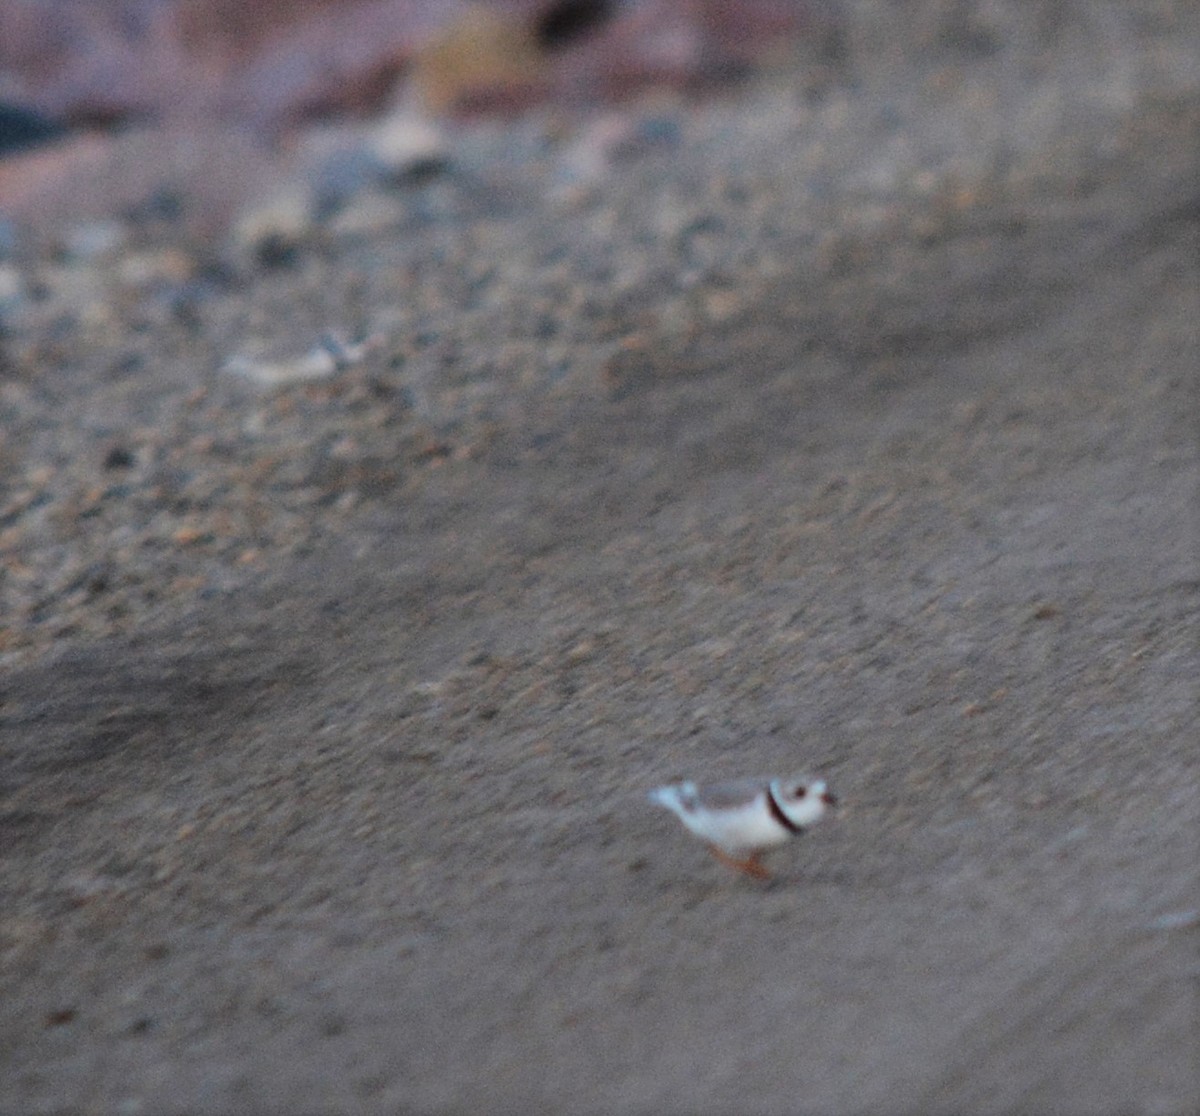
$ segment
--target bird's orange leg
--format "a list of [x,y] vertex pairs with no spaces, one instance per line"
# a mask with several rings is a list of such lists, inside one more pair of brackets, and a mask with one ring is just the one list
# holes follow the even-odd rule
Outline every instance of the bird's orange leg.
[[715,846],[710,845],[709,849],[716,859],[730,867],[758,879],[770,879],[770,873],[761,862],[761,852],[755,852],[745,859],[737,859]]

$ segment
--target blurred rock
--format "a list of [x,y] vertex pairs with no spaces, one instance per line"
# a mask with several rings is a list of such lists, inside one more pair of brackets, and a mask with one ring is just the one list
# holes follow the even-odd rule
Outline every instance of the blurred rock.
[[388,178],[394,181],[422,178],[438,172],[446,167],[449,161],[448,145],[442,132],[433,122],[422,116],[411,112],[400,111],[386,117],[375,129],[369,140],[369,149]]
[[302,355],[280,357],[237,355],[227,361],[222,370],[226,373],[249,381],[260,387],[270,388],[325,379],[363,360],[380,343],[376,337],[359,342],[347,342],[339,332],[327,331],[315,346]]
[[58,140],[68,133],[63,124],[33,110],[15,104],[0,102],[0,157]]
[[271,267],[285,266],[293,260],[298,249],[314,228],[313,207],[310,191],[301,184],[285,188],[265,201],[252,203],[248,209],[235,223],[232,235],[235,254],[260,266]]
[[67,230],[63,240],[63,249],[69,259],[81,262],[90,262],[107,255],[112,255],[125,245],[128,233],[124,223],[114,219],[101,219],[77,223]]
[[470,9],[420,52],[416,60],[411,80],[415,92],[423,105],[436,112],[518,107],[532,102],[543,89],[545,68],[533,24],[480,6]]
[[0,331],[18,313],[25,299],[25,287],[19,270],[15,265],[8,263],[0,263]]

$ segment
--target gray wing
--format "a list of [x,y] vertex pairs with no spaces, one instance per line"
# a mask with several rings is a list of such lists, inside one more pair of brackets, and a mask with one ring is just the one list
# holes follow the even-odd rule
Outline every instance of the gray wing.
[[766,789],[770,780],[766,777],[752,777],[700,787],[697,794],[698,802],[709,808],[730,808],[749,803]]

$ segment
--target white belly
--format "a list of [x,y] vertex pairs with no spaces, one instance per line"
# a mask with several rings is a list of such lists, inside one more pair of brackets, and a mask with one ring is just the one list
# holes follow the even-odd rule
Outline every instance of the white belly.
[[686,826],[699,837],[731,853],[743,853],[784,843],[791,834],[773,819],[760,798],[742,808],[713,811],[701,808],[694,811],[680,811],[679,816]]

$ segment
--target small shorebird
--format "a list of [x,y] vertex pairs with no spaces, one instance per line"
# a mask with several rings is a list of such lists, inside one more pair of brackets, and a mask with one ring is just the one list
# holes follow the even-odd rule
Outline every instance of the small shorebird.
[[713,854],[725,864],[759,879],[769,878],[770,874],[760,860],[766,849],[782,844],[819,820],[837,801],[823,780],[798,776],[789,779],[771,778],[753,778],[701,787],[690,781],[661,787],[649,792],[649,799],[676,814],[688,830],[705,842]]

